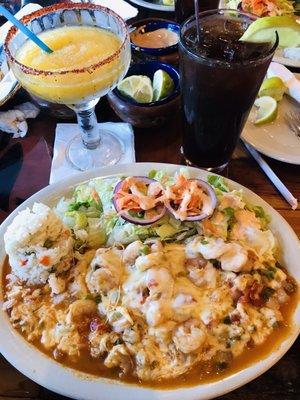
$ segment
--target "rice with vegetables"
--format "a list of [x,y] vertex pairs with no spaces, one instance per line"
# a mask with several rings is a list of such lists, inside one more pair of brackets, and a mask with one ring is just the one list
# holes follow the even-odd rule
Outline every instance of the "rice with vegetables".
[[71,231],[49,207],[43,204],[35,203],[32,210],[27,209],[19,213],[7,230],[4,236],[6,254],[8,254],[12,272],[20,281],[25,282],[29,285],[40,284],[46,283],[51,272],[58,274],[70,268],[73,255],[73,240],[71,235]]
[[142,381],[155,381],[179,377],[198,365],[208,364],[210,373],[226,369],[236,357],[266,341],[273,331],[285,323],[281,307],[291,299],[297,285],[278,262],[276,239],[268,227],[268,217],[261,207],[246,204],[242,191],[230,190],[222,177],[208,176],[208,183],[189,178],[185,170],[172,177],[163,171],[151,171],[148,178],[132,177],[96,179],[76,188],[71,198],[62,198],[53,210],[43,204],[36,204],[18,215],[5,233],[5,244],[11,268],[6,278],[5,301],[3,306],[7,311],[12,325],[30,341],[37,344],[63,363],[72,360],[73,365],[80,364],[85,357],[117,372],[122,377],[132,375]]

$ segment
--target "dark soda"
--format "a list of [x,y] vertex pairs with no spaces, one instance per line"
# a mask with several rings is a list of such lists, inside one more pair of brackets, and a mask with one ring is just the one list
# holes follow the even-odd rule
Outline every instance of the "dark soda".
[[[194,0],[175,0],[175,17],[177,22],[181,24],[181,23],[194,14],[195,14],[195,11]],[[220,0],[199,0],[199,12],[215,9],[218,7],[219,1]]]
[[183,154],[187,163],[211,170],[220,171],[226,166],[232,154],[270,63],[277,44],[271,43],[263,43],[259,44],[240,42],[239,39],[254,17],[238,12],[233,13],[225,10],[215,10],[200,14],[200,41],[198,40],[195,20],[193,17],[182,26],[179,50],[180,54],[181,83],[184,123],[183,148]]

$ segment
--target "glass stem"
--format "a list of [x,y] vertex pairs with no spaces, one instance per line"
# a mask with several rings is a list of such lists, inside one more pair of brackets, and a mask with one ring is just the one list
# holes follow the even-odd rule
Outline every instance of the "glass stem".
[[100,143],[100,134],[99,129],[97,124],[97,120],[95,112],[95,106],[88,109],[76,112],[78,122],[82,137],[82,140],[85,147],[90,150],[96,149]]

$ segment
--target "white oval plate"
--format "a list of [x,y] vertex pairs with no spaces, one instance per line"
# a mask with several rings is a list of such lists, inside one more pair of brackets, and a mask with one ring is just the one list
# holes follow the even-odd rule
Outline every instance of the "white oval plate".
[[[300,104],[288,96],[284,96],[283,100],[279,102],[278,109],[278,115],[275,121],[260,126],[256,126],[248,119],[242,133],[242,138],[263,154],[280,161],[292,164],[300,165],[300,140],[289,128],[284,118],[285,113],[288,111],[294,111],[300,114]],[[300,78],[300,74],[294,74],[299,78]]]
[[139,0],[129,0],[133,3],[139,6],[150,9],[160,11],[172,12],[175,11],[175,6],[169,6],[152,2],[151,1]]
[[[300,304],[293,316],[294,328],[289,337],[275,350],[266,358],[231,376],[216,382],[189,387],[167,390],[156,390],[135,385],[124,384],[119,382],[101,378],[94,378],[62,366],[40,352],[36,348],[29,344],[12,328],[4,311],[0,310],[0,351],[7,360],[22,373],[34,381],[50,390],[75,399],[96,400],[127,400],[208,400],[233,390],[256,378],[277,362],[288,350],[296,339],[300,330]],[[95,177],[105,177],[115,175],[146,175],[151,169],[165,169],[174,173],[180,166],[167,164],[145,163],[134,164],[119,165],[82,173],[45,188],[28,199],[7,218],[0,227],[0,261],[2,262],[5,256],[3,238],[4,233],[18,212],[33,205],[36,201],[43,202],[51,206],[63,195],[67,195],[74,186]],[[285,220],[270,206],[258,196],[249,190],[230,180],[230,187],[238,189],[243,188],[247,202],[262,206],[271,217],[271,228],[278,240],[282,249],[282,258],[285,265],[294,278],[300,283],[300,270],[298,263],[300,256],[300,243],[295,233]],[[189,168],[192,176],[205,179],[208,172],[194,168]]]

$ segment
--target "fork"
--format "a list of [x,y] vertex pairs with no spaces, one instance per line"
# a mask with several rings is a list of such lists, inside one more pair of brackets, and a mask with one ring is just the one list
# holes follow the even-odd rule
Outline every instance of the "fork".
[[287,123],[290,129],[296,136],[296,137],[300,138],[300,113],[298,112],[290,111],[285,113],[285,120]]

